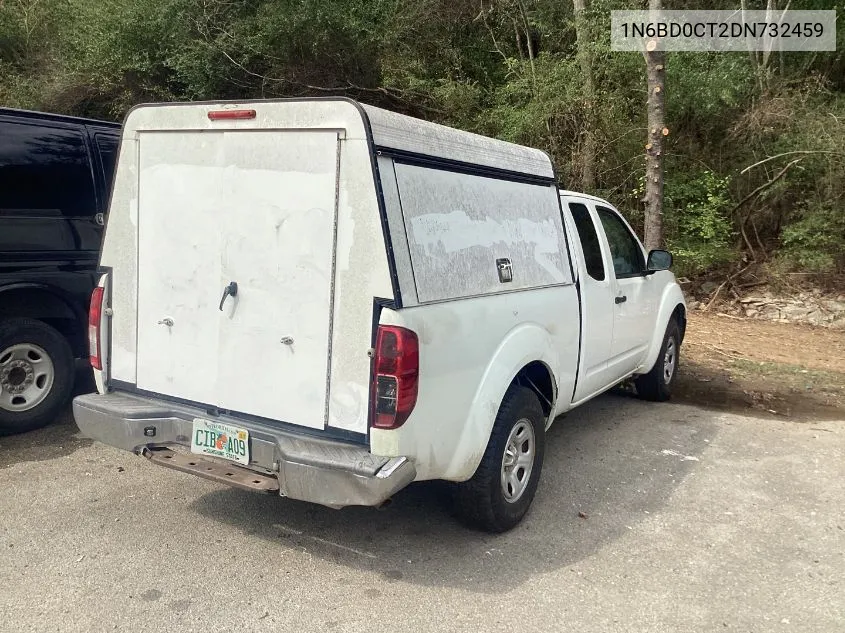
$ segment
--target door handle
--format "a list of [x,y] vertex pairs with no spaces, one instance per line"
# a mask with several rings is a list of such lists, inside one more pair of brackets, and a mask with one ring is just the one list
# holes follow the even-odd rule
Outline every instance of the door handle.
[[615,304],[619,304],[623,303],[627,301],[627,297],[623,295],[619,296],[615,296]]
[[238,285],[236,281],[231,281],[224,289],[223,294],[221,298],[219,306],[219,310],[222,311],[224,303],[229,295],[233,297],[237,296],[238,290]]

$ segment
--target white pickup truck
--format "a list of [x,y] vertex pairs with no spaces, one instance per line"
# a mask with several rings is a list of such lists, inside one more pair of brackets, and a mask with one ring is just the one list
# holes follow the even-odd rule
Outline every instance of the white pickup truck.
[[544,460],[545,433],[555,417],[633,376],[639,395],[652,400],[669,399],[685,327],[685,304],[666,251],[646,253],[627,222],[606,200],[558,189],[551,161],[543,152],[441,126],[342,99],[148,105],[134,109],[125,121],[101,258],[101,277],[91,301],[89,339],[98,392],[74,399],[74,416],[84,435],[144,456],[154,463],[246,489],[268,492],[334,507],[381,504],[416,479],[453,481],[455,509],[473,525],[493,532],[511,529],[524,517],[535,494]]

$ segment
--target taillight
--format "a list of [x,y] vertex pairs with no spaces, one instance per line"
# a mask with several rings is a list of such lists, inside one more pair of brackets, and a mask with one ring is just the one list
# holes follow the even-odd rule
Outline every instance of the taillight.
[[397,428],[405,422],[416,404],[419,373],[419,354],[418,339],[415,333],[404,328],[393,326],[378,326],[374,358],[374,368],[372,388],[372,426],[379,428]]
[[104,287],[98,287],[93,290],[91,298],[89,313],[88,326],[89,358],[91,366],[97,370],[102,370],[102,364],[100,338],[100,326],[103,307],[104,291]]

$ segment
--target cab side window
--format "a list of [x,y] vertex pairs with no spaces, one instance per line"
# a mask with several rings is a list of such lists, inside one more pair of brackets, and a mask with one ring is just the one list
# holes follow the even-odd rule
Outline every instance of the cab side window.
[[586,206],[579,203],[570,203],[569,207],[577,229],[584,256],[586,270],[593,279],[600,281],[605,279],[604,265],[599,240],[594,223]]
[[638,241],[618,215],[607,208],[597,207],[598,214],[605,231],[609,245],[615,273],[617,278],[621,278],[641,275],[645,270],[645,260]]

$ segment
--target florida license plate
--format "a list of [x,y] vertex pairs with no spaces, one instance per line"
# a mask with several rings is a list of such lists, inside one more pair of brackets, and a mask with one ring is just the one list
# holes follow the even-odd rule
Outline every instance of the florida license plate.
[[193,430],[191,442],[191,453],[218,457],[245,465],[249,464],[249,434],[247,430],[233,426],[195,417],[193,421]]

